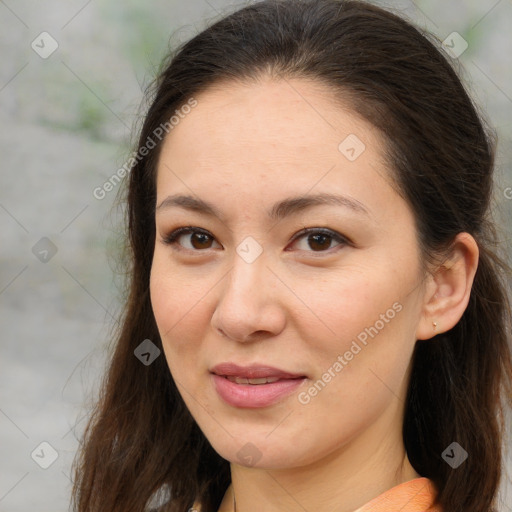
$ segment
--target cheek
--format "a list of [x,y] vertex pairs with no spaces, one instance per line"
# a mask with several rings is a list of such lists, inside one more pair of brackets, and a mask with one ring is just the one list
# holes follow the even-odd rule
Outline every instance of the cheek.
[[395,282],[390,282],[388,273],[382,269],[343,269],[338,273],[330,273],[326,278],[297,281],[295,288],[297,297],[304,297],[304,303],[299,306],[304,309],[304,314],[295,316],[302,319],[302,325],[306,330],[317,333],[317,339],[325,338],[327,340],[338,339],[340,345],[355,337],[380,319],[380,315],[384,314],[386,318],[396,316],[392,306],[400,295],[400,291]]
[[[377,378],[370,370],[388,380],[394,386],[398,386],[407,366],[414,344],[414,319],[417,315],[414,294],[410,294],[413,277],[400,279],[390,269],[374,266],[373,269],[360,269],[349,272],[345,269],[339,276],[317,281],[314,286],[304,282],[296,294],[307,298],[307,307],[302,314],[294,316],[301,322],[298,329],[304,333],[304,338],[309,344],[310,355],[314,358],[316,368],[320,373],[315,376],[319,379],[328,370],[344,377],[335,379],[340,384],[351,386],[362,380],[369,384]],[[337,356],[343,357],[341,364]]]
[[[150,294],[153,311],[164,349],[171,371],[180,367],[193,366],[197,365],[197,353],[208,322],[208,314],[205,310],[207,302],[207,293],[214,286],[215,281],[210,283],[207,276],[199,276],[196,268],[193,279],[190,273],[171,264],[170,260],[155,250],[150,281]],[[194,357],[188,356],[194,353]]]

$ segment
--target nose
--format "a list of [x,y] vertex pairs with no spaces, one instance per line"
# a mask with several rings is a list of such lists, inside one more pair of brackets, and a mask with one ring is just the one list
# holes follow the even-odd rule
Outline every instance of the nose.
[[286,321],[285,309],[280,301],[279,287],[283,286],[269,268],[263,255],[254,261],[250,263],[235,254],[233,266],[219,286],[220,293],[217,305],[211,319],[212,327],[226,337],[235,341],[246,342],[278,335],[284,328]]

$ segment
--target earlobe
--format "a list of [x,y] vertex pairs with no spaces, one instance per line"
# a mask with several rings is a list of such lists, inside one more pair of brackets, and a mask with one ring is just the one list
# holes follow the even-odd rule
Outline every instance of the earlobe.
[[468,304],[475,274],[477,269],[479,252],[477,243],[469,233],[459,233],[454,240],[450,254],[433,272],[425,289],[423,308],[416,334],[416,339],[430,339],[436,335],[449,330],[455,326],[462,316]]

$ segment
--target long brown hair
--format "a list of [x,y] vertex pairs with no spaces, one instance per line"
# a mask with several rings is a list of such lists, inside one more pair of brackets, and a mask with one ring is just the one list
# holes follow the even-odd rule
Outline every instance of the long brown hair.
[[[432,479],[439,491],[439,501],[446,512],[488,512],[494,509],[501,475],[504,412],[512,394],[512,366],[510,344],[511,309],[507,292],[508,267],[498,249],[498,237],[490,212],[493,185],[494,139],[435,39],[394,14],[361,1],[325,0],[269,0],[252,4],[217,21],[170,54],[149,93],[149,108],[140,133],[137,152],[152,139],[157,145],[143,156],[139,151],[130,174],[127,195],[127,234],[130,262],[126,304],[110,366],[75,463],[74,505],[77,512],[144,511],[155,492],[168,489],[172,498],[158,508],[162,511],[186,512],[197,499],[205,512],[216,512],[230,481],[229,462],[218,455],[200,430],[182,400],[163,356],[146,367],[134,356],[134,350],[146,338],[163,350],[150,303],[149,281],[155,238],[155,174],[161,141],[154,132],[194,96],[213,85],[232,80],[250,84],[262,76],[314,79],[328,86],[336,97],[349,98],[352,108],[382,132],[397,188],[413,209],[425,263],[447,250],[458,233],[469,232],[478,243],[480,258],[467,309],[455,327],[431,340],[416,342],[403,424],[403,439],[411,463],[419,474]],[[453,442],[459,443],[470,455],[461,467],[454,469],[443,460],[442,453]]]

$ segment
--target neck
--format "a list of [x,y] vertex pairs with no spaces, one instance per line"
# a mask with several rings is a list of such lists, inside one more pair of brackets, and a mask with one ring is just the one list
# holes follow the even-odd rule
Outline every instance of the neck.
[[411,465],[406,454],[401,440],[377,439],[375,443],[369,444],[365,436],[314,463],[304,467],[280,469],[264,469],[231,464],[232,483],[227,490],[218,512],[291,512],[300,509],[308,510],[325,509],[340,512],[352,512],[378,495],[395,486],[420,476]]

